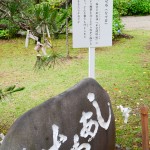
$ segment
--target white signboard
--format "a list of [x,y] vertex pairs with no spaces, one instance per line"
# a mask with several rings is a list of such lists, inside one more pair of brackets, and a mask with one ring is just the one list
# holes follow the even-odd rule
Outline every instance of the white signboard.
[[112,44],[112,10],[113,0],[73,0],[72,3],[73,9],[72,13],[73,17],[73,47],[76,48],[83,48],[94,47],[111,46]]

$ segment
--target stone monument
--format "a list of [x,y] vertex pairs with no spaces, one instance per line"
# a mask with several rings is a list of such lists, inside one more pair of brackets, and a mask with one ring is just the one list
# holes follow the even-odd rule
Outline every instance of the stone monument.
[[15,122],[11,127],[3,142],[0,150],[84,150],[115,150],[115,121],[114,116],[111,105],[110,99],[107,93],[93,78],[88,78],[83,80],[79,83],[73,87],[61,94],[48,100],[42,104],[30,110],[23,115],[18,119]]

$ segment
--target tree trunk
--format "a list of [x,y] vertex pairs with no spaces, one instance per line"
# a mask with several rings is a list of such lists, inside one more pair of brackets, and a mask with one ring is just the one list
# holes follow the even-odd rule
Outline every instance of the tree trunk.
[[[68,31],[69,30],[68,27],[68,17],[67,15],[66,22],[66,46],[67,58],[71,57],[70,56],[69,52],[69,48],[68,35],[69,34]],[[66,0],[66,10],[68,10],[68,0]]]
[[0,24],[0,29],[7,29],[8,26],[4,24]]
[[35,3],[38,4],[40,3],[40,0],[35,0]]

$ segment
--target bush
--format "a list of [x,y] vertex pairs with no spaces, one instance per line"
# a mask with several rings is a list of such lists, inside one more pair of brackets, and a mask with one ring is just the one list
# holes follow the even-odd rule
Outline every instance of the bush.
[[114,8],[113,11],[113,28],[112,26],[113,39],[120,35],[121,33],[122,35],[122,31],[124,27],[124,26],[121,21],[120,16],[118,10]]
[[14,24],[9,21],[10,20],[2,19],[0,22],[0,24],[6,26],[6,28],[5,29],[1,28],[0,33],[0,39],[8,39],[16,36],[17,32],[19,31],[19,27],[18,27]]
[[150,14],[150,1],[148,0],[114,0],[114,8],[115,8],[119,11],[120,15],[124,16],[129,15],[145,15]]
[[0,39],[8,39],[9,35],[9,30],[0,30]]
[[15,37],[19,30],[20,30],[19,27],[18,27],[15,25],[11,23],[10,24],[8,28],[9,32],[9,38],[11,38]]
[[148,0],[132,0],[130,6],[129,4],[128,13],[130,15],[141,15],[150,14],[150,1]]
[[119,13],[119,15],[127,15],[128,11],[128,6],[129,8],[128,4],[129,6],[129,0],[114,0],[114,3],[113,4],[115,9],[117,9]]

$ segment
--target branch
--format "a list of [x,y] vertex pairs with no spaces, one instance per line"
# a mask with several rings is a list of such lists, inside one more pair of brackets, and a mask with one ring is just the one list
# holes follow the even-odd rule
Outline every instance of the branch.
[[23,15],[27,18],[23,18],[21,15],[21,19],[26,20],[27,20],[33,24],[34,24],[34,20],[33,22],[31,18],[30,20],[30,17],[25,14],[26,13],[21,12],[22,14]]
[[68,2],[68,7],[71,3],[72,5],[72,0],[66,0],[65,2],[61,3],[59,7],[60,8],[66,8],[66,1],[69,1]]
[[1,0],[0,2],[1,6],[3,6],[7,7],[8,2],[4,1],[6,0]]
[[6,11],[0,8],[0,11],[3,13],[8,13]]
[[[3,15],[0,16],[1,19],[7,17],[5,16],[9,16],[9,13],[6,11],[0,8],[0,11]],[[2,18],[2,16],[3,16],[3,17]]]
[[[54,33],[60,33],[66,25],[66,21],[65,20],[64,25],[63,23],[58,31],[54,31]],[[71,21],[71,17],[68,17],[68,22]]]
[[7,25],[3,24],[0,24],[0,29],[7,29]]

